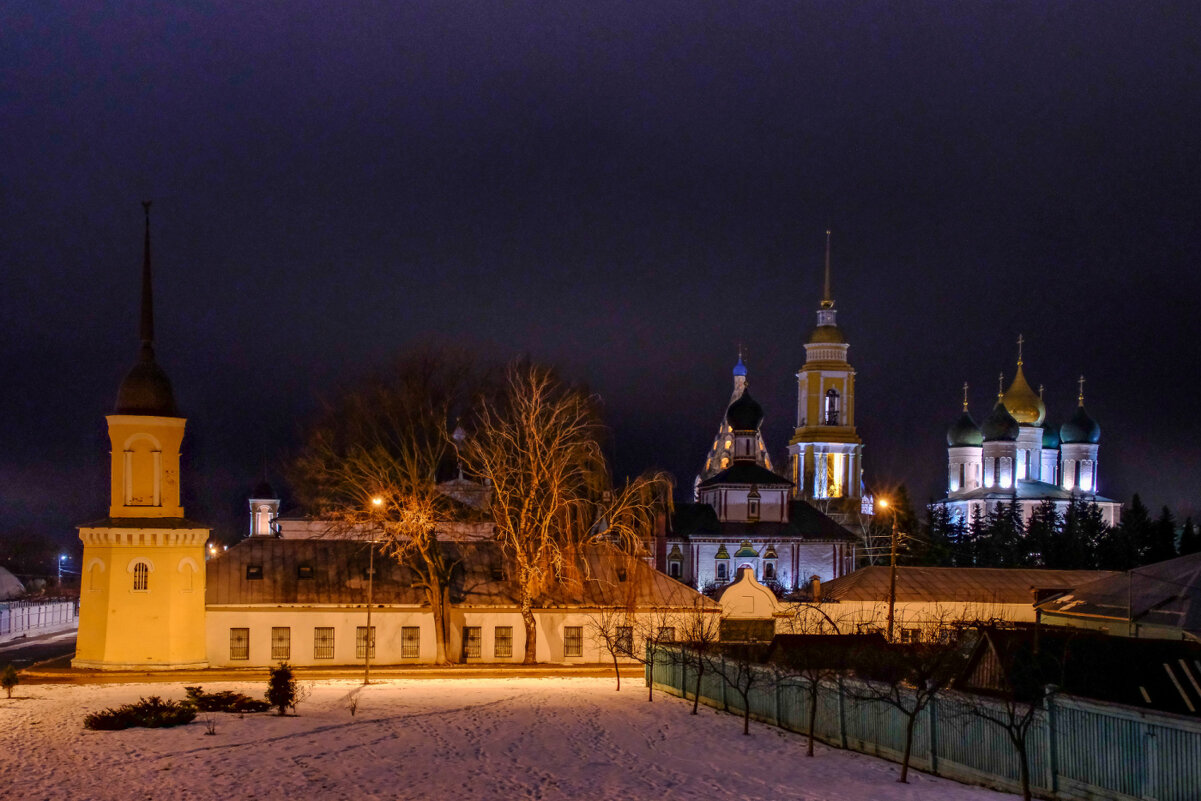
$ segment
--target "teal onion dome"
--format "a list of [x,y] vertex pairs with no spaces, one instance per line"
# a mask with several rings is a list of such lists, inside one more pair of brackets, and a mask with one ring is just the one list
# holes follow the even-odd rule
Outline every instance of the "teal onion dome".
[[1060,437],[1059,428],[1048,424],[1044,423],[1043,427],[1042,442],[1043,449],[1058,449],[1060,444]]
[[1011,415],[1002,402],[998,401],[991,412],[984,420],[981,428],[984,441],[1016,441],[1020,433],[1020,426],[1017,420]]
[[947,444],[951,447],[973,446],[977,447],[981,446],[984,440],[982,432],[968,412],[964,411],[957,421],[947,430]]
[[1070,419],[1060,427],[1060,438],[1063,444],[1098,444],[1100,436],[1100,425],[1089,416],[1081,404]]

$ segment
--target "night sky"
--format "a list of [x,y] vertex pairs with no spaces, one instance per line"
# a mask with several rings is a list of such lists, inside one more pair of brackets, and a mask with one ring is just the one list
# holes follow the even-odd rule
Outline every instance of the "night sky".
[[965,379],[978,422],[995,398],[998,371],[1012,378],[1020,333],[1031,385],[1045,384],[1049,419],[1062,423],[1075,407],[1076,375],[1086,374],[1086,406],[1101,425],[1100,491],[1193,514],[1201,455],[1195,379],[1201,354],[1193,313],[1201,286],[1201,4],[1194,2],[698,3],[456,3],[70,3],[5,3],[0,29],[0,532],[39,531],[71,544],[76,524],[106,516],[108,471],[105,423],[122,376],[136,362],[143,199],[152,206],[158,355],[188,420],[184,485],[187,513],[229,539],[242,533],[246,497],[267,462],[271,479],[318,399],[414,345],[464,345],[497,360],[523,355],[554,364],[603,395],[619,474],[663,466],[688,488],[724,411],[739,343],[744,345],[752,393],[766,409],[765,438],[780,461],[795,420],[795,378],[820,296],[825,228],[833,228],[834,293],[858,380],[857,411],[869,487],[906,483],[919,503],[939,495],[945,480],[945,427],[957,417]]

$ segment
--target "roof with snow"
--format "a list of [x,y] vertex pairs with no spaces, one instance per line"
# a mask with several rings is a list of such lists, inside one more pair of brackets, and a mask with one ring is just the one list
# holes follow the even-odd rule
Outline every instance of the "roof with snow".
[[[926,602],[957,601],[977,603],[1034,603],[1037,592],[1069,590],[1099,578],[1119,575],[1106,571],[1060,570],[1025,568],[985,568],[898,566],[896,570],[896,601],[901,602]],[[875,601],[886,599],[889,593],[890,570],[889,566],[868,566],[821,585],[821,598],[832,601]]]
[[710,504],[676,504],[671,523],[670,536],[724,539],[736,544],[747,538],[776,541],[795,539],[818,542],[858,542],[859,538],[832,519],[804,501],[791,501],[788,506],[789,520],[785,523],[769,521],[743,522],[721,522]]
[[[206,564],[206,603],[210,605],[363,605],[366,599],[369,558],[369,543],[350,540],[248,538]],[[586,548],[566,566],[564,580],[542,595],[538,607],[630,605],[715,608],[716,604],[699,593],[612,546],[601,544]],[[513,571],[496,542],[441,542],[443,557],[457,566],[451,583],[451,602],[462,606],[517,606],[519,597]],[[424,606],[426,597],[414,570],[383,553],[382,546],[374,561],[373,601],[381,605]]]
[[1125,621],[1141,625],[1173,629],[1201,638],[1201,552],[1161,562],[1122,573],[1112,574],[1075,587],[1071,592],[1038,604],[1041,612],[1062,617]]

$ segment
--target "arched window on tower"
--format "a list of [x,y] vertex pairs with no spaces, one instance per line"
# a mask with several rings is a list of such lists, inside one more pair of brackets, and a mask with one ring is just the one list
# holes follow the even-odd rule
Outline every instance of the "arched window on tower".
[[824,416],[824,425],[835,426],[840,425],[839,418],[839,393],[833,389],[829,389],[826,393],[825,397]]
[[139,562],[134,565],[133,574],[133,591],[148,591],[148,585],[149,566],[144,562]]

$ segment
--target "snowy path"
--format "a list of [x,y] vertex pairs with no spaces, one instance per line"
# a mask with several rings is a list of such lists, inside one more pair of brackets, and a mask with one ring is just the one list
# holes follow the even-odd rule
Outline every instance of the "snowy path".
[[[630,681],[617,694],[610,679],[398,680],[361,689],[357,716],[351,718],[345,702],[355,682],[318,682],[297,717],[217,715],[217,736],[205,736],[202,719],[177,729],[90,733],[81,728],[83,714],[153,694],[182,699],[182,685],[21,686],[11,701],[0,699],[0,797],[28,799],[384,799],[769,799],[789,798],[810,801],[949,801],[953,799],[999,801],[1013,797],[911,772],[911,785],[896,784],[896,765],[865,756],[821,747],[813,760],[803,757],[803,738],[754,723],[750,738],[740,734],[741,719],[703,708],[697,718],[689,715],[691,704],[662,694],[647,704],[645,687]],[[261,685],[213,684],[205,689],[234,689],[258,696]]]

